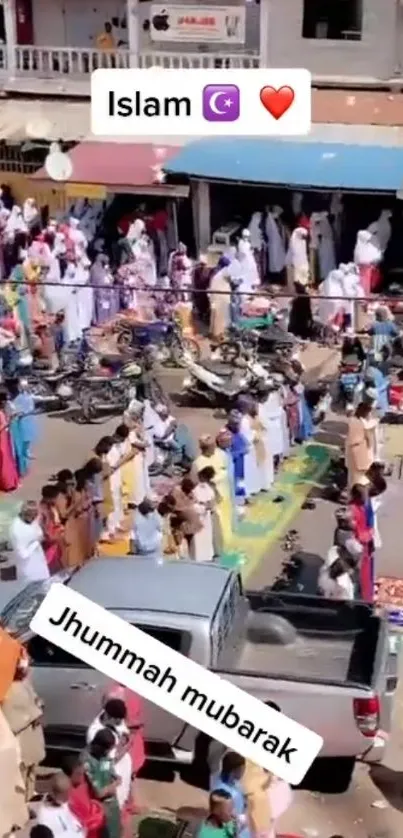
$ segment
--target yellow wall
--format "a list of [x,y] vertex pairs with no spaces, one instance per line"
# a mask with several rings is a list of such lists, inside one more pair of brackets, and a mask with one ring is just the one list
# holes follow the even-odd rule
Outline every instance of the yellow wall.
[[56,214],[59,212],[64,212],[66,205],[66,198],[64,184],[59,187],[49,186],[42,182],[35,183],[31,176],[20,173],[5,171],[0,169],[0,183],[7,184],[11,189],[17,204],[22,205],[26,198],[33,197],[37,202],[38,206],[42,207],[48,204],[50,215]]

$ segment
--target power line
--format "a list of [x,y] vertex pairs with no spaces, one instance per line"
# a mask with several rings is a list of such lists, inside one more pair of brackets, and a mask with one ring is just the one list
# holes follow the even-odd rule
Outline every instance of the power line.
[[[97,283],[70,283],[45,281],[41,280],[37,282],[25,280],[21,281],[9,279],[0,284],[0,295],[4,295],[5,286],[18,288],[25,287],[39,289],[45,287],[54,287],[60,289],[85,289],[92,288],[101,291],[115,291],[140,292],[152,294],[161,294],[179,296],[206,294],[210,296],[221,296],[230,295],[251,298],[264,298],[268,300],[285,299],[289,300],[303,296],[286,290],[273,292],[266,286],[256,291],[240,291],[233,289],[226,291],[202,289],[191,286],[184,288],[169,288],[157,285],[151,288],[146,288],[142,286],[122,285],[115,284],[109,285],[101,285]],[[393,297],[381,296],[366,296],[352,297],[323,295],[319,293],[308,293],[309,300],[317,300],[321,301],[328,300],[350,302],[358,302],[390,306],[396,303],[403,303],[403,295],[393,295]]]

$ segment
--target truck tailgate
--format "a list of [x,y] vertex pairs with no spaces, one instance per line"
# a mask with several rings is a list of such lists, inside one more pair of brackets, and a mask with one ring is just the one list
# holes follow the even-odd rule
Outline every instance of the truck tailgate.
[[293,680],[282,680],[256,675],[242,674],[220,670],[218,674],[265,703],[273,703],[283,713],[322,736],[325,742],[320,757],[357,756],[365,752],[371,744],[371,737],[362,733],[356,721],[355,712],[359,708],[360,714],[373,712],[375,694],[371,690],[360,687],[306,683]]

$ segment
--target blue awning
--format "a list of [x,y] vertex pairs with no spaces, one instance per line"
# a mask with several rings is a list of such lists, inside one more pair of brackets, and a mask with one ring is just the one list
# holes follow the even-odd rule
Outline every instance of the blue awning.
[[215,138],[195,141],[183,147],[169,161],[165,171],[175,174],[184,174],[202,179],[280,185],[303,188],[336,189],[376,192],[395,192],[403,187],[403,146],[370,145],[307,141],[279,140],[256,138]]

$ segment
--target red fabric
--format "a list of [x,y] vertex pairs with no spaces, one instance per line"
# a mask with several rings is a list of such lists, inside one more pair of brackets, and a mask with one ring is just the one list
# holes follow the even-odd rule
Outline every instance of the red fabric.
[[365,506],[350,502],[349,506],[352,513],[354,526],[354,534],[357,539],[364,548],[364,552],[360,562],[359,574],[362,599],[366,601],[372,601],[373,594],[372,587],[372,582],[371,561],[369,549],[369,545],[373,538],[373,534],[372,530],[367,523],[367,515]]
[[308,217],[303,214],[298,218],[296,227],[300,227],[306,229],[309,233],[310,231],[310,221]]
[[0,323],[1,327],[8,331],[12,332],[13,334],[18,335],[19,333],[19,329],[18,324],[14,316],[11,315],[1,318]]
[[57,523],[51,509],[45,504],[41,503],[39,507],[41,527],[44,533],[44,538],[43,547],[49,568],[56,570],[60,568],[62,557],[62,548],[60,539],[63,531],[63,527]]
[[107,698],[118,698],[124,701],[127,709],[127,718],[126,722],[129,728],[135,728],[139,726],[138,730],[131,730],[131,736],[130,751],[132,762],[133,772],[137,774],[145,762],[145,751],[143,733],[143,706],[141,698],[135,693],[125,687],[116,683],[111,686],[107,693]]
[[366,297],[378,290],[383,279],[379,270],[376,266],[368,265],[359,265],[359,272],[360,282],[364,290]]
[[119,221],[117,226],[124,236],[127,236],[128,231],[131,225],[137,216],[139,215],[134,212],[126,215],[122,217]]
[[147,227],[150,232],[155,231],[159,231],[163,232],[166,231],[168,224],[168,213],[164,210],[159,210],[151,217],[147,221]]
[[71,810],[86,831],[86,838],[101,838],[105,822],[105,814],[101,803],[91,797],[87,783],[85,779],[79,786],[70,788],[68,803]]
[[19,482],[19,478],[15,459],[14,459],[10,435],[8,425],[8,418],[4,412],[0,411],[0,490],[5,492],[12,491],[18,488]]

